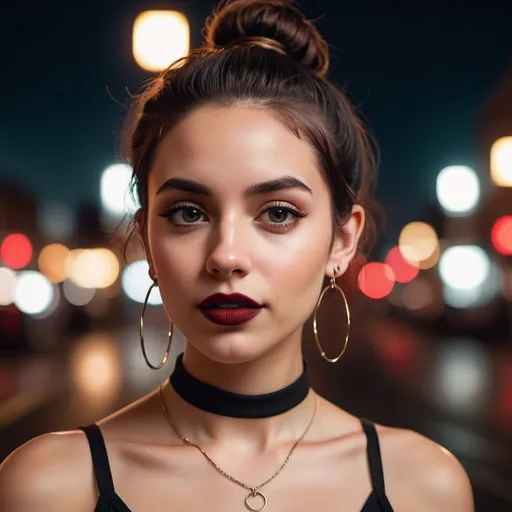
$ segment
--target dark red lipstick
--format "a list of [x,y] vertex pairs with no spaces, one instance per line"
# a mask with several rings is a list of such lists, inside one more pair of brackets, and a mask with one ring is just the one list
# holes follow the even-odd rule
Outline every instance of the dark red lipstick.
[[201,312],[207,319],[216,324],[221,325],[234,326],[242,324],[257,316],[265,306],[242,294],[237,293],[229,294],[216,293],[204,299],[198,306]]

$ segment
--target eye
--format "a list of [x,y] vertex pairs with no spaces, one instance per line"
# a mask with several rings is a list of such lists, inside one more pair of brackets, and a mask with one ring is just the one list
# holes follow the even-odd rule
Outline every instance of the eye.
[[204,214],[197,206],[189,205],[177,204],[172,206],[161,213],[159,215],[175,226],[180,227],[185,227],[197,225],[198,221]]
[[298,223],[298,218],[306,217],[308,214],[290,206],[277,204],[269,207],[263,213],[263,215],[268,214],[269,222],[272,226],[281,229],[291,228]]

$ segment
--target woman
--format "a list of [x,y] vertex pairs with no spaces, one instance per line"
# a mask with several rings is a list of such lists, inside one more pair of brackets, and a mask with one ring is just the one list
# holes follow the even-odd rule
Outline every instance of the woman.
[[[25,444],[6,460],[0,470],[0,509],[4,512],[53,511],[223,511],[250,510],[346,512],[434,511],[467,512],[473,510],[470,483],[458,461],[444,449],[414,432],[378,426],[355,417],[321,398],[310,388],[300,346],[303,325],[320,304],[321,290],[343,291],[335,284],[357,254],[365,224],[365,196],[372,171],[372,156],[365,132],[343,93],[325,78],[328,70],[328,47],[311,23],[284,0],[239,0],[225,4],[207,25],[205,46],[170,68],[147,88],[136,107],[130,145],[135,187],[141,204],[135,223],[145,245],[152,281],[159,286],[166,312],[188,341],[171,377],[157,390],[94,425],[70,432],[46,434]],[[325,354],[319,332],[318,345],[325,360],[334,362],[343,354]],[[143,352],[149,365],[158,369],[165,362],[151,362]]]

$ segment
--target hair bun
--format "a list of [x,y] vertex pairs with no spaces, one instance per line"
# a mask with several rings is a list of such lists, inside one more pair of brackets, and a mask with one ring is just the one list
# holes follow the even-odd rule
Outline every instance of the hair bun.
[[310,68],[319,76],[326,76],[329,68],[329,53],[327,44],[311,21],[310,21],[287,0],[229,0],[220,4],[220,9],[215,12],[208,20],[205,27],[205,46],[209,48],[228,47],[240,40],[260,37],[276,41],[279,48],[283,48],[284,52],[305,66]]

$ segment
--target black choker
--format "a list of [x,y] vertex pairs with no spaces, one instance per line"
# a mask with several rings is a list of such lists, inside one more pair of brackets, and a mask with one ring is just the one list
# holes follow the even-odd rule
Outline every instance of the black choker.
[[284,388],[277,391],[258,395],[247,395],[235,393],[215,387],[199,380],[190,374],[183,366],[183,353],[177,357],[174,371],[170,376],[170,382],[173,388],[180,397],[192,405],[205,411],[224,416],[239,418],[263,418],[275,416],[291,410],[305,399],[309,392],[310,387],[306,362],[304,361],[303,372],[297,380]]

